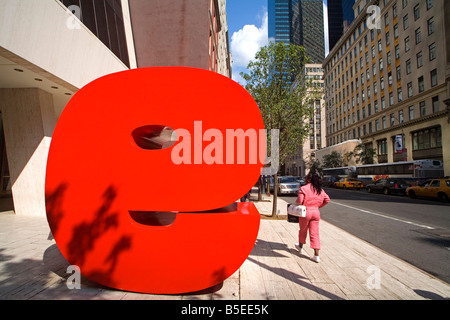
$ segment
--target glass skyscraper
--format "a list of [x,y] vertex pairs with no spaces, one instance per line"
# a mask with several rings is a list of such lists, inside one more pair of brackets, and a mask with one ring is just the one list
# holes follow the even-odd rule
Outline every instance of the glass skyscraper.
[[304,46],[307,54],[311,59],[313,63],[322,63],[325,55],[324,40],[323,0],[268,0],[269,16],[269,37],[270,41],[291,43]]

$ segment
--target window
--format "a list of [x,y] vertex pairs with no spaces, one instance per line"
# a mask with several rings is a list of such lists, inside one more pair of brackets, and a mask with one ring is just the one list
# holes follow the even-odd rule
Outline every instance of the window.
[[424,91],[424,80],[423,76],[422,76],[418,78],[418,81],[419,93]]
[[442,147],[442,137],[441,126],[437,127],[424,129],[416,132],[413,132],[412,136],[413,140],[413,151],[422,150],[426,149]]
[[434,17],[433,17],[429,19],[427,23],[428,29],[428,35],[430,35],[434,33]]
[[409,120],[413,120],[414,118],[414,106],[410,106],[409,109]]
[[411,97],[413,95],[412,82],[410,82],[407,84],[408,92],[408,97]]
[[429,46],[429,60],[431,61],[435,59],[436,57],[436,48],[435,43],[434,43]]
[[388,52],[387,53],[387,64],[390,65],[391,63],[391,55],[390,51]]
[[405,8],[406,7],[408,3],[407,0],[402,0],[402,8]]
[[399,123],[403,123],[404,122],[403,111],[404,110],[400,110],[398,113],[398,115]]
[[389,104],[391,107],[394,103],[393,92],[389,93]]
[[398,96],[398,102],[401,102],[402,100],[402,88],[398,88],[397,92]]
[[414,8],[414,20],[416,20],[420,18],[420,4],[417,4]]
[[381,52],[382,50],[382,43],[380,39],[378,42],[378,51]]
[[408,18],[408,14],[406,14],[403,18],[403,25],[405,31],[407,29],[409,25]]
[[383,97],[381,97],[381,109],[384,110],[385,108],[385,98]]
[[431,85],[432,87],[436,86],[438,81],[437,74],[437,69],[435,69],[430,72],[431,80]]
[[396,73],[397,81],[401,80],[401,66],[399,65],[396,69]]
[[416,44],[420,43],[421,41],[421,35],[420,26],[417,30],[416,28],[415,34],[415,38]]
[[398,24],[397,23],[394,27],[394,38],[398,38],[399,34],[398,28]]
[[389,72],[388,75],[388,84],[391,85],[392,85],[392,72]]
[[398,44],[395,48],[395,55],[396,59],[399,59],[400,57],[400,49]]
[[394,4],[392,8],[393,12],[393,18],[397,17],[397,4]]
[[388,26],[389,24],[389,13],[387,12],[384,17],[385,19],[385,26]]
[[408,52],[410,50],[410,46],[409,37],[410,36],[406,37],[404,41],[405,43],[405,52]]
[[380,66],[379,67],[380,71],[383,70],[383,60],[381,57],[379,60],[379,64]]
[[390,125],[391,127],[395,125],[395,118],[394,114],[390,114]]
[[420,108],[420,112],[421,116],[425,116],[426,114],[426,106],[425,101],[421,101],[423,102],[420,102],[419,106]]
[[386,32],[386,45],[389,45],[390,43],[390,33],[389,32],[390,31]]
[[385,129],[386,127],[386,116],[383,116],[382,119],[382,128]]
[[427,10],[431,9],[433,6],[433,0],[426,0],[426,2]]
[[433,113],[438,112],[439,110],[439,98],[440,97],[436,96],[432,98],[432,107]]
[[380,155],[386,155],[387,153],[387,139],[382,139],[384,140],[378,140],[377,143],[377,154]]
[[[374,106],[374,112],[377,113],[378,111],[378,101],[375,101]],[[369,116],[370,114],[370,108],[369,110]]]
[[417,68],[418,68],[422,67],[423,63],[422,54],[422,52],[420,52],[416,55],[417,59]]
[[384,90],[384,78],[382,77],[380,77],[380,86],[381,90]]
[[92,0],[82,0],[80,5],[80,1],[68,0],[60,0],[67,7],[74,5],[81,7],[81,20],[86,27],[128,67],[130,66],[122,12],[121,1],[119,0],[96,1]]
[[411,61],[409,58],[406,62],[406,74],[410,74],[411,72]]
[[379,120],[378,118],[375,122],[375,131],[379,131],[380,127],[379,129]]

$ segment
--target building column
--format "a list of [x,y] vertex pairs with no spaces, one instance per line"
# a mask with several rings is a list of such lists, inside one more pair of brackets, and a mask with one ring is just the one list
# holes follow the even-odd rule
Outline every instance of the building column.
[[14,210],[17,215],[32,216],[45,216],[45,178],[47,158],[52,134],[57,121],[52,94],[36,88],[29,89],[0,89],[0,110],[2,114],[6,148],[11,179]]

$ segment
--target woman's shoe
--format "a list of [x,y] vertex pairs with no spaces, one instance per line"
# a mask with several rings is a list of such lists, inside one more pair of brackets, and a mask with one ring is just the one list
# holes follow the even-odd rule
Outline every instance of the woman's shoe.
[[314,262],[319,263],[320,261],[320,256],[318,256],[314,255],[312,259]]
[[300,247],[299,243],[295,243],[295,247],[301,255],[303,253],[303,249],[304,248]]

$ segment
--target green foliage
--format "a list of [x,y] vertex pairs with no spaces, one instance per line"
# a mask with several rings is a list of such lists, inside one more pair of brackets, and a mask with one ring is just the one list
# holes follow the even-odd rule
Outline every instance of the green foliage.
[[310,93],[307,83],[303,78],[305,64],[309,62],[309,58],[306,56],[304,47],[291,44],[277,43],[272,43],[260,49],[256,55],[255,60],[250,62],[248,66],[249,74],[241,73],[246,82],[245,88],[253,97],[259,107],[267,130],[274,129],[280,129],[280,142],[279,149],[280,165],[284,163],[287,157],[297,152],[310,131],[309,125],[307,120],[313,110],[308,103],[316,96]]
[[339,153],[336,151],[332,151],[331,153],[324,156],[323,159],[323,166],[326,168],[335,168],[342,167],[344,162],[343,158],[340,153]]
[[367,146],[362,143],[360,143],[355,147],[353,151],[346,154],[349,160],[350,159],[355,156],[355,160],[359,163],[364,165],[365,164],[373,164],[374,162],[374,158],[376,155],[376,150],[373,148]]

